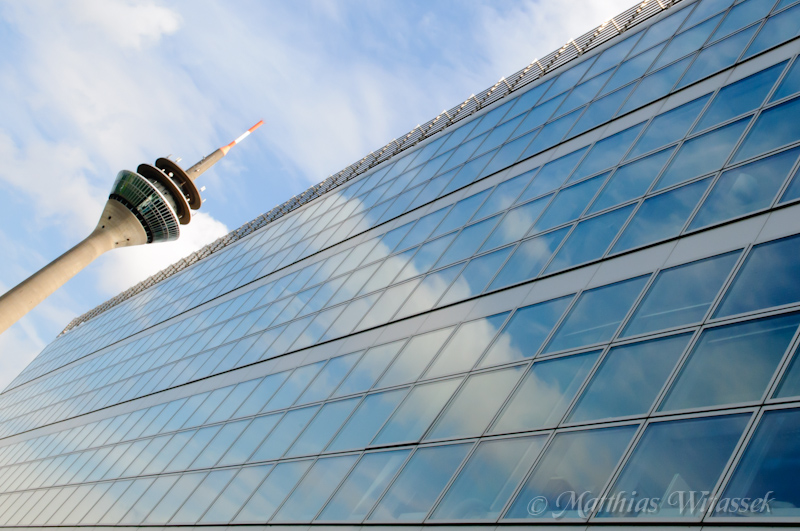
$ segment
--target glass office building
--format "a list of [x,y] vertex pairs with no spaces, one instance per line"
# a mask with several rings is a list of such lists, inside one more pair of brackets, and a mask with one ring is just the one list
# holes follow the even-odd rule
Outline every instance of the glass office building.
[[800,14],[797,0],[683,0],[609,39],[233,243],[56,338],[0,396],[0,526],[59,526],[288,525],[555,524],[567,527],[653,523],[712,526],[800,524],[800,339]]

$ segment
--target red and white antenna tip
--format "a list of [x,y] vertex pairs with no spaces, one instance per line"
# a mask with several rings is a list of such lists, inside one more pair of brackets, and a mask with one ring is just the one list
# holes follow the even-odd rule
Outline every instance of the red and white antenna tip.
[[263,119],[258,122],[229,144],[219,149],[221,149],[226,155],[229,149],[240,142],[263,124]]

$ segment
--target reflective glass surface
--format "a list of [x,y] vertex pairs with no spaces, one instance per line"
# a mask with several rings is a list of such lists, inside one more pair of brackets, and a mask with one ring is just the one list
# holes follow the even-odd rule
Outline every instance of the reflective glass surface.
[[480,443],[463,468],[432,515],[431,520],[459,520],[492,519],[497,517],[528,469],[530,468],[546,442],[546,436],[534,436],[532,437],[488,440]]
[[688,324],[702,320],[739,257],[739,252],[734,252],[665,270],[660,272],[629,320],[621,335],[625,337]]
[[[798,460],[800,449],[796,443],[800,424],[800,410],[796,409],[767,411],[761,420],[721,498],[721,503],[715,507],[714,516],[723,517],[762,517],[766,515],[778,517],[797,517],[800,505],[800,494],[795,480],[798,469]],[[733,504],[735,498],[739,503]],[[740,503],[746,499],[746,503]]]
[[800,237],[791,237],[755,246],[749,254],[715,313],[715,316],[726,316],[794,302],[800,299],[800,288],[794,280],[800,272],[800,256],[798,252],[800,244]]
[[[659,517],[690,518],[702,515],[709,502],[707,493],[714,487],[750,419],[750,415],[741,414],[705,418],[654,423],[649,425],[611,490],[608,505],[598,512],[599,517],[620,517],[653,518]],[[648,499],[647,503],[631,504],[627,503],[634,491],[640,499]]]
[[556,519],[589,518],[584,505],[578,501],[585,491],[590,498],[599,495],[636,431],[636,425],[574,432],[566,432],[557,434],[505,515],[509,519],[524,519],[537,518],[546,521]]
[[544,353],[582,346],[609,340],[613,335],[647,281],[647,277],[637,278],[587,291],[580,296],[545,348]]
[[691,338],[690,333],[612,348],[595,373],[567,419],[570,422],[583,422],[591,420],[646,414],[666,381]]
[[753,401],[760,399],[784,355],[800,323],[800,314],[790,314],[711,329],[704,332],[695,346],[659,408],[661,411]]

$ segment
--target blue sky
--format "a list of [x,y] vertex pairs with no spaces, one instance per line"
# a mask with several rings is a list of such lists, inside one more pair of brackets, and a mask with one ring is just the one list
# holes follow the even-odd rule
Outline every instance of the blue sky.
[[71,319],[316,183],[461,101],[631,6],[632,0],[403,1],[307,0],[296,2],[265,1],[147,0],[0,0],[0,241],[0,293],[12,287],[86,236],[94,227],[116,173],[169,154],[181,157],[184,168],[232,139],[261,118],[266,124],[200,179],[207,201],[177,242],[117,250],[103,256],[0,337],[0,388],[4,387]]

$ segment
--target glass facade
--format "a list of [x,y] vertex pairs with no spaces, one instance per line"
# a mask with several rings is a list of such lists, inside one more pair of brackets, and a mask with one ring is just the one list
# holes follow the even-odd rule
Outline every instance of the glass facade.
[[731,524],[800,523],[797,456],[800,445],[800,176],[800,39],[800,5],[788,0],[684,0],[430,138],[55,339],[0,395],[0,525],[10,527],[283,524],[347,525],[423,524]]

